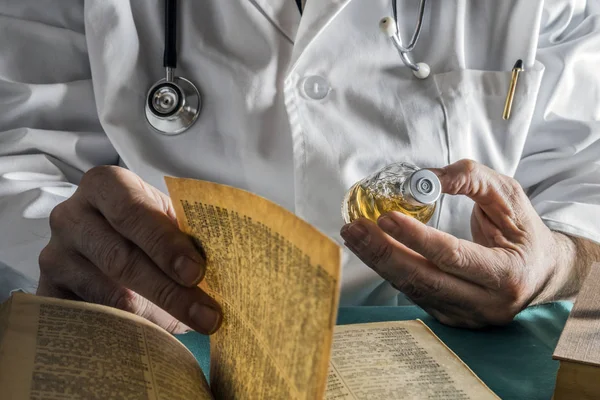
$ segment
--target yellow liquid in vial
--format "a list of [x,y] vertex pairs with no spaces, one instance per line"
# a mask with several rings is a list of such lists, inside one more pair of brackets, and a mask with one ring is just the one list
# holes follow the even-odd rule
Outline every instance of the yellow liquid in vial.
[[361,185],[357,183],[349,191],[344,201],[343,210],[343,215],[346,223],[349,223],[361,217],[366,218],[374,222],[383,214],[393,211],[400,212],[408,216],[415,218],[423,223],[427,223],[432,217],[436,207],[436,203],[419,206],[416,206],[405,201],[404,197],[399,193],[395,196],[383,195]]

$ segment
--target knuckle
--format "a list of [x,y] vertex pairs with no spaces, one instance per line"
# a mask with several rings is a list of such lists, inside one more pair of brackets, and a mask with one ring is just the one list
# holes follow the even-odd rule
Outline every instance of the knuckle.
[[515,297],[506,296],[504,301],[500,302],[494,307],[489,307],[478,311],[477,320],[481,322],[484,325],[490,325],[499,326],[506,325],[512,322],[516,316],[522,309],[520,300],[515,300],[521,296]]
[[172,233],[164,229],[156,229],[146,233],[145,237],[142,241],[143,245],[143,248],[150,252],[152,256],[153,255],[169,258],[169,250],[171,247],[172,239]]
[[111,209],[120,209],[122,203],[127,203],[128,197],[130,192],[129,188],[132,184],[131,176],[135,176],[132,172],[117,166],[104,165],[92,168],[84,174],[80,183],[79,188],[82,192],[83,197],[93,204],[97,204],[99,199],[108,203]]
[[72,284],[72,270],[70,267],[72,255],[68,249],[65,249],[56,244],[51,240],[49,244],[41,250],[38,256],[39,277],[38,288],[38,294],[43,293],[52,297],[56,296],[56,290],[68,289]]
[[165,330],[170,333],[175,334],[180,333],[185,331],[182,326],[181,322],[174,318],[172,320],[165,325]]
[[399,286],[396,286],[397,289],[412,300],[417,303],[427,299],[427,293],[420,287],[413,282],[408,280],[404,280]]
[[111,222],[119,228],[124,229],[133,229],[139,225],[140,221],[143,217],[141,211],[141,203],[144,201],[138,197],[130,196],[122,202],[114,211],[114,213],[111,217]]
[[141,296],[137,295],[135,298],[135,302],[130,311],[142,317],[147,319],[151,317],[152,313],[153,305],[149,300]]
[[178,288],[175,284],[167,283],[158,287],[158,288],[155,294],[156,304],[160,307],[166,310],[172,309],[176,303],[179,293]]
[[422,290],[418,281],[418,274],[417,267],[403,279],[396,280],[395,288],[410,298],[414,301],[418,301],[426,297],[426,293]]
[[489,307],[481,307],[481,305],[474,304],[470,304],[470,306],[463,307],[463,309],[469,310],[469,311],[463,322],[464,327],[468,327],[477,328],[487,326],[494,325],[493,318],[497,313],[497,311]]
[[501,181],[500,193],[504,195],[508,204],[512,207],[520,203],[522,199],[526,196],[520,183],[513,178],[505,176]]
[[386,243],[382,243],[373,250],[371,254],[371,262],[373,265],[380,266],[387,263],[391,258],[392,254],[392,250],[391,246]]
[[53,270],[57,262],[58,258],[57,255],[59,254],[49,245],[45,246],[39,254],[38,261],[41,273],[46,274]]
[[80,251],[84,254],[94,254],[101,243],[105,243],[110,237],[106,234],[101,234],[97,226],[94,222],[89,221],[85,221],[80,224],[79,237],[77,243]]
[[117,174],[120,167],[105,165],[94,167],[87,171],[83,176],[80,183],[80,187],[87,188],[92,188],[98,184],[98,182],[102,182],[108,179],[113,179]]
[[505,176],[505,178],[506,186],[510,193],[517,194],[518,194],[523,191],[521,184],[515,179],[511,177]]
[[459,242],[457,241],[455,246],[454,246],[449,250],[445,249],[441,249],[435,250],[433,262],[439,265],[443,265],[451,269],[455,269],[463,265],[463,253]]
[[508,282],[504,286],[503,290],[504,294],[504,298],[505,298],[508,305],[513,306],[522,302],[524,296],[525,290],[525,284],[516,279],[511,279],[509,278]]
[[129,312],[135,313],[136,309],[136,295],[133,291],[120,287],[116,287],[107,293],[106,298],[106,305]]
[[51,231],[55,232],[59,232],[63,230],[67,224],[67,222],[69,219],[69,208],[66,203],[68,200],[55,206],[51,211],[49,217],[49,224]]
[[457,164],[463,172],[470,174],[474,172],[479,168],[480,164],[477,162],[471,159],[463,159],[459,161],[458,160]]
[[444,285],[443,281],[439,279],[433,279],[429,280],[425,280],[421,283],[423,287],[422,290],[424,292],[429,296],[435,296],[442,292]]
[[83,275],[73,283],[73,291],[86,301],[93,303],[100,304],[126,311],[131,311],[134,300],[134,293],[127,289],[119,285],[108,285],[102,280],[97,279],[94,275]]
[[126,282],[131,280],[135,275],[135,269],[141,257],[141,252],[131,248],[125,241],[116,241],[107,242],[100,251],[99,260],[104,266],[105,273],[110,277],[119,282]]

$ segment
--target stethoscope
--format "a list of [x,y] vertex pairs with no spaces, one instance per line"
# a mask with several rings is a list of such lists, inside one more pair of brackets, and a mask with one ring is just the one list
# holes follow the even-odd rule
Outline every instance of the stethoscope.
[[[199,91],[193,83],[185,78],[174,76],[174,71],[177,66],[177,38],[176,34],[177,26],[177,0],[165,0],[165,43],[163,64],[165,68],[166,77],[155,83],[148,92],[145,108],[145,113],[148,123],[158,132],[167,135],[177,135],[189,129],[198,118],[202,107],[202,99]],[[385,17],[380,22],[380,28],[393,42],[399,53],[404,64],[411,69],[417,78],[424,79],[430,75],[430,68],[426,63],[420,62],[415,64],[408,55],[414,48],[420,36],[424,14],[426,0],[420,0],[419,10],[416,27],[410,42],[405,48],[402,44],[402,40],[398,29],[397,0],[392,0],[393,18]]]
[[145,113],[148,123],[158,132],[167,135],[177,135],[189,129],[198,118],[202,107],[202,99],[199,91],[194,84],[185,78],[174,76],[174,71],[177,66],[177,38],[176,34],[177,26],[177,5],[176,0],[165,0],[165,43],[163,64],[166,71],[166,77],[155,83],[148,92],[145,107]]
[[426,0],[421,0],[420,2],[417,23],[413,35],[409,44],[405,47],[403,46],[401,37],[399,32],[397,12],[397,0],[392,0],[393,18],[389,17],[382,18],[379,24],[380,28],[387,36],[391,38],[393,43],[397,49],[404,64],[412,70],[414,75],[420,79],[426,79],[430,73],[430,69],[429,65],[423,62],[415,63],[410,59],[408,55],[414,48],[419,38],[421,31],[424,15]]

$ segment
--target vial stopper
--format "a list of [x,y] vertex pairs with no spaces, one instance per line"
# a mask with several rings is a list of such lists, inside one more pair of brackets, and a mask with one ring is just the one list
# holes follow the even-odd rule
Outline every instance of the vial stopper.
[[441,195],[441,184],[438,177],[432,172],[425,169],[417,170],[408,178],[406,187],[408,190],[408,195],[417,202],[421,204],[432,204],[436,202]]

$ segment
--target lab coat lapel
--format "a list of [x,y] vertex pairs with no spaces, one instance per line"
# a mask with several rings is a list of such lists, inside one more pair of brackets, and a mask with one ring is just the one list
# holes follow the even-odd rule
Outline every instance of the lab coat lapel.
[[[327,26],[344,8],[351,0],[307,0],[295,41],[294,49],[292,57],[292,70],[312,41],[316,39]],[[281,0],[268,0],[272,2],[276,2]],[[289,0],[290,4],[295,1]]]
[[[300,22],[300,14],[297,5],[294,0],[247,0],[252,4],[274,25],[292,42],[294,42]],[[314,0],[318,2],[324,0]]]

